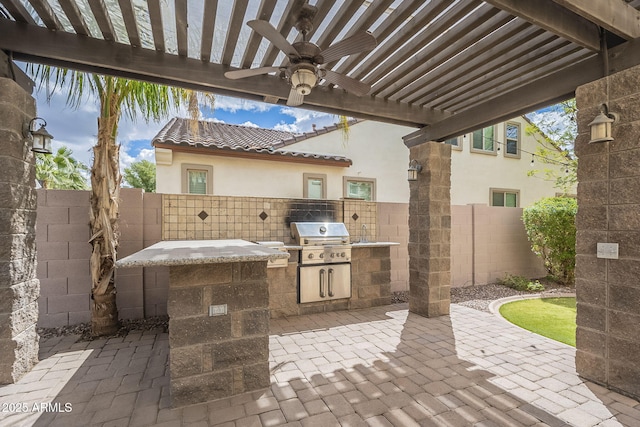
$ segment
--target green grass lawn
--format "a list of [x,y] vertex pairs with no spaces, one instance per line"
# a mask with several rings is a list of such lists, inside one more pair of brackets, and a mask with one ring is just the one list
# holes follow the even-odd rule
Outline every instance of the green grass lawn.
[[530,331],[575,347],[576,337],[576,298],[542,298],[540,299],[531,299],[513,302],[502,305],[499,310],[501,315],[510,322]]

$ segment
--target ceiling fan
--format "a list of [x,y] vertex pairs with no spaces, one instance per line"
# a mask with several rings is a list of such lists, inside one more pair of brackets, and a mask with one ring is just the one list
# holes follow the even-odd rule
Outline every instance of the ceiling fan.
[[288,106],[297,106],[303,104],[304,96],[310,94],[312,89],[322,79],[343,89],[348,92],[361,97],[370,91],[371,86],[365,83],[339,73],[320,67],[320,65],[326,64],[336,61],[345,56],[370,50],[376,46],[375,36],[368,32],[362,32],[337,42],[326,49],[322,50],[315,44],[307,40],[307,36],[313,28],[312,21],[317,11],[317,7],[305,4],[299,12],[295,26],[302,35],[302,41],[290,44],[282,34],[267,21],[261,20],[254,20],[246,22],[252,29],[269,41],[288,56],[289,64],[282,67],[265,67],[227,71],[224,76],[230,79],[238,79],[275,72],[280,72],[292,86],[287,101]]

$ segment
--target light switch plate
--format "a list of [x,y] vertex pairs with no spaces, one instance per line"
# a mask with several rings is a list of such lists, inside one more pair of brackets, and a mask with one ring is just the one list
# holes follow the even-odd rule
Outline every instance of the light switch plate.
[[227,304],[223,304],[221,305],[210,305],[209,308],[209,317],[225,315],[227,314]]
[[615,243],[597,243],[597,258],[612,259],[618,259],[619,255],[619,244]]

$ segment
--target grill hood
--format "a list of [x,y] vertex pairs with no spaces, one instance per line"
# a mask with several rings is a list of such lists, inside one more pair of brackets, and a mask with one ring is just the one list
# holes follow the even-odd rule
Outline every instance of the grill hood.
[[349,234],[344,223],[324,222],[292,222],[290,225],[292,237],[301,245],[336,244],[344,244],[349,243]]

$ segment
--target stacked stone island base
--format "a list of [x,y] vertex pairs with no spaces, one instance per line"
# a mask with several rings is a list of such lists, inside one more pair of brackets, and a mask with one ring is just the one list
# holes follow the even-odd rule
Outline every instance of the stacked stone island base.
[[118,267],[165,265],[170,267],[169,297],[168,297],[171,399],[174,407],[198,403],[268,387],[270,383],[268,358],[269,322],[269,290],[267,280],[267,262],[271,259],[288,258],[289,254],[241,240],[197,241],[163,241],[117,262]]

